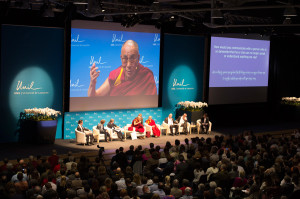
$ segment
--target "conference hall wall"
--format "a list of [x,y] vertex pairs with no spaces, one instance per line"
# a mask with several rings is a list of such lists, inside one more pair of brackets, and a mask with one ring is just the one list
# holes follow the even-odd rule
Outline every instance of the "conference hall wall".
[[[17,26],[3,25],[1,33],[1,125],[0,142],[17,142],[19,137],[18,130],[18,124],[20,113],[26,108],[43,108],[47,107],[62,111],[62,98],[64,44],[64,30],[57,28],[45,28],[39,27]],[[58,120],[56,138],[62,138],[62,123],[61,116]]]
[[203,82],[205,46],[205,38],[198,36],[187,36],[166,34],[164,37],[163,66],[163,75],[162,96],[163,118],[167,117],[169,113],[173,113],[174,116],[176,112],[176,104],[181,101],[203,101]]

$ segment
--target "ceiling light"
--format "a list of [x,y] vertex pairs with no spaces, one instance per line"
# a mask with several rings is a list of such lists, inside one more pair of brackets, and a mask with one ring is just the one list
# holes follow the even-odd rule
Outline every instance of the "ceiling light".
[[211,18],[223,18],[223,14],[222,13],[220,10],[212,10],[211,13]]
[[286,9],[285,7],[284,14],[285,17],[290,17],[297,16],[297,13],[294,7],[287,7]]

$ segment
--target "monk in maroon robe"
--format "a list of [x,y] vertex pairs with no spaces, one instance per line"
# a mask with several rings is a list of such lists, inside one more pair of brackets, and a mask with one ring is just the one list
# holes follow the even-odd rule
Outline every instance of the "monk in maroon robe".
[[121,51],[121,57],[122,65],[116,69],[110,72],[109,76],[104,82],[98,89],[95,88],[96,86],[97,79],[100,73],[97,67],[93,64],[90,71],[90,85],[88,91],[88,96],[118,96],[147,95],[157,95],[157,90],[156,85],[153,74],[151,70],[139,64],[140,56],[139,52],[138,45],[135,41],[131,40],[127,40],[123,45]]
[[[123,95],[127,96],[132,95],[156,95],[157,93],[156,85],[155,83],[153,74],[151,70],[145,67],[140,64],[136,67],[136,73],[135,77],[131,80],[125,80],[125,73],[123,70],[122,66],[121,66],[114,70],[110,72],[110,73],[108,78],[111,89],[109,95],[112,96]],[[116,83],[118,80],[119,82],[118,77],[120,77],[120,83]]]
[[132,121],[131,129],[129,126],[128,130],[131,130],[132,128],[132,131],[134,126],[135,130],[135,131],[140,133],[144,133],[144,127],[142,123],[141,122],[141,117],[139,116]]
[[146,123],[153,128],[152,129],[153,134],[155,137],[159,137],[160,135],[160,131],[155,122],[152,118],[150,115],[147,121],[146,119]]

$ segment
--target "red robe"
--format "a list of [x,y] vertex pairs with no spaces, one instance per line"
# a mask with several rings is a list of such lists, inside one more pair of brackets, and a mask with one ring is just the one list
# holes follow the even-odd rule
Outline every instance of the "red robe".
[[134,125],[134,121],[138,122],[140,120],[134,119],[132,122],[131,128],[130,126],[128,129],[129,130],[133,130],[133,127],[135,127],[135,131],[138,132],[143,133],[144,132],[144,128],[142,124],[140,123],[139,123],[136,125]]
[[159,137],[160,135],[160,130],[159,129],[156,125],[154,120],[152,119],[150,123],[150,120],[146,120],[146,123],[150,126],[152,126],[153,135]]
[[[123,96],[144,95],[157,95],[157,90],[156,85],[152,71],[149,69],[140,64],[138,64],[136,75],[132,80],[129,80],[125,81],[125,70],[121,74],[122,68],[122,66],[121,66],[114,70],[110,72],[109,76],[108,78],[111,89],[109,94],[107,95],[114,96]],[[116,81],[118,78],[120,74],[120,78],[117,83]]]

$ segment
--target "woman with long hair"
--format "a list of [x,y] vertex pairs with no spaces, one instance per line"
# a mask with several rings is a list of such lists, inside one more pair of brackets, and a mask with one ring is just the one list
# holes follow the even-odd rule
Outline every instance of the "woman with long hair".
[[136,185],[137,186],[141,185],[141,176],[139,174],[135,173],[133,177],[133,180],[132,183],[133,181]]

